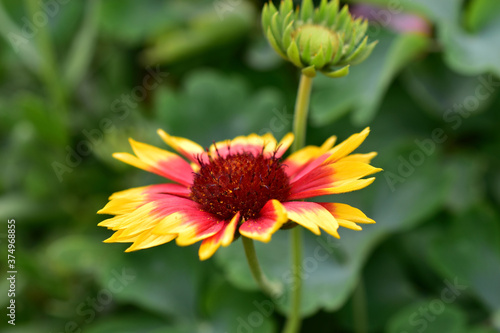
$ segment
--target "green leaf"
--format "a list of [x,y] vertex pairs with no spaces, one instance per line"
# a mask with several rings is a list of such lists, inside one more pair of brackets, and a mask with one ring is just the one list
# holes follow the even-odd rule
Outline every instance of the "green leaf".
[[[112,280],[119,280],[122,288],[112,296],[118,301],[130,303],[162,315],[170,315],[187,320],[196,319],[196,306],[198,298],[198,291],[204,279],[206,265],[200,262],[195,247],[183,248],[176,246],[173,242],[159,247],[130,253],[121,253],[119,259],[113,262],[113,268],[102,270],[99,279],[103,287],[107,287]],[[122,251],[127,247],[123,244],[102,244],[108,247],[112,246],[119,247]]]
[[440,38],[445,48],[445,59],[451,68],[462,74],[469,75],[475,75],[491,71],[500,77],[500,57],[497,56],[500,54],[500,35],[498,32],[500,29],[500,14],[497,10],[497,16],[495,21],[473,36],[469,34],[460,27],[451,25],[443,27],[440,36]]
[[454,179],[452,182],[453,188],[447,201],[447,206],[456,213],[463,213],[481,202],[485,201],[486,189],[483,179],[487,164],[480,156],[462,154],[449,157],[447,168],[450,175],[452,175]]
[[273,15],[271,19],[271,23],[270,27],[273,35],[277,43],[281,50],[283,37],[282,24],[282,22],[279,11]]
[[330,78],[338,78],[346,76],[349,74],[349,70],[350,66],[348,65],[336,70],[329,72],[324,72],[322,73]]
[[378,41],[375,41],[369,44],[356,55],[353,54],[353,58],[351,58],[350,63],[350,64],[355,65],[359,64],[366,60],[371,54],[373,50],[378,43]]
[[434,241],[430,248],[430,252],[433,266],[446,278],[451,280],[458,279],[466,286],[465,292],[474,293],[482,300],[484,304],[492,310],[500,310],[500,289],[498,289],[498,276],[500,276],[500,225],[498,224],[499,216],[485,207],[480,206],[456,218],[446,232]]
[[[463,1],[459,0],[440,1],[428,0],[415,1],[409,0],[400,0],[396,11],[414,12],[424,16],[436,25],[438,41],[442,44],[446,62],[454,70],[465,75],[476,75],[486,72],[492,72],[500,77],[500,57],[496,56],[500,53],[500,35],[498,31],[500,27],[500,14],[498,1],[482,0],[472,1],[464,13],[462,13]],[[362,2],[367,2],[392,7],[391,0],[370,0]],[[466,28],[473,31],[472,35]],[[463,25],[465,16],[465,28]]]
[[263,30],[265,32],[267,31],[271,24],[271,19],[275,12],[276,14],[276,9],[272,3],[273,2],[269,2],[269,3],[264,4],[263,10],[261,16],[261,18]]
[[[169,29],[163,29],[161,33],[154,34],[153,45],[145,50],[141,55],[143,61],[147,64],[156,65],[160,63],[170,63],[194,58],[214,48],[229,44],[239,39],[250,31],[256,18],[256,12],[250,4],[242,2],[231,10],[219,12],[213,8],[213,2],[208,2],[198,6],[179,6],[180,9],[173,5],[174,9],[169,15],[179,15],[170,21],[165,18],[163,10],[155,9],[162,15],[162,20],[170,24]],[[152,19],[145,17],[144,22]],[[177,1],[172,3],[179,4]]]
[[405,306],[418,299],[418,292],[411,282],[412,277],[408,276],[404,270],[404,266],[398,258],[402,256],[400,252],[395,252],[393,247],[384,244],[376,250],[371,256],[366,266],[363,270],[363,276],[355,292],[351,298],[341,310],[335,315],[340,321],[345,331],[353,331],[357,324],[356,315],[355,311],[360,311],[355,306],[355,299],[360,293],[364,294],[368,321],[370,329],[375,332],[382,332],[382,329],[391,316]]
[[311,77],[315,77],[316,75],[316,70],[314,65],[310,66],[303,68],[301,72],[305,75]]
[[390,84],[398,73],[417,56],[427,48],[429,41],[427,37],[419,35],[397,35],[387,32],[382,32],[377,36],[379,43],[372,55],[362,64],[352,67],[348,76],[337,80],[331,80],[319,77],[315,81],[315,90],[313,90],[311,115],[314,123],[323,125],[332,122],[349,111],[353,111],[353,122],[358,125],[365,125],[373,119]]
[[208,290],[204,304],[207,310],[207,314],[210,319],[210,324],[213,332],[243,332],[258,329],[258,332],[267,333],[276,332],[276,326],[272,319],[276,309],[272,302],[260,293],[249,293],[234,288],[226,283],[228,282],[222,279],[212,282]]
[[333,0],[329,2],[327,6],[327,24],[328,26],[332,26],[336,21],[338,16],[339,5],[339,1],[337,0]]
[[314,4],[313,4],[312,0],[302,0],[302,3],[300,9],[300,17],[302,21],[307,22],[308,22],[309,19],[313,19]]
[[300,68],[304,67],[303,66],[301,62],[300,55],[298,47],[296,40],[293,40],[287,50],[287,55],[289,60],[295,65]]
[[158,116],[155,126],[164,128],[170,134],[189,138],[207,148],[213,141],[223,140],[243,134],[272,132],[278,138],[284,136],[291,126],[291,118],[284,107],[284,97],[277,89],[265,87],[252,92],[249,84],[242,76],[226,75],[210,70],[197,70],[186,76],[182,85],[179,90],[160,88],[156,91],[154,102],[154,109]]
[[[87,333],[107,333],[112,332],[135,333],[150,333],[157,332],[157,329],[162,327],[169,326],[165,321],[151,315],[141,314],[128,314],[126,315],[118,316],[97,320],[96,322],[89,325],[83,325],[79,328]],[[175,330],[170,329],[167,332],[175,333]]]
[[101,4],[101,0],[93,0],[86,3],[87,8],[86,9],[84,18],[80,28],[76,36],[74,37],[73,42],[66,57],[66,61],[64,65],[63,73],[64,79],[69,88],[72,89],[82,80],[83,76],[87,74],[88,70],[94,51],[97,37],[99,13]]
[[326,20],[327,16],[327,7],[328,1],[326,0],[321,0],[320,6],[315,10],[314,22],[318,23],[322,23]]
[[267,38],[269,42],[272,47],[282,58],[287,59],[288,59],[286,55],[283,52],[281,48],[275,38],[272,32],[271,28],[268,28],[267,33]]
[[26,67],[27,67],[35,73],[39,74],[42,60],[39,52],[33,38],[26,38],[23,33],[20,27],[17,26],[11,19],[3,7],[2,3],[0,3],[0,33],[12,48],[15,53],[19,55],[19,57]]
[[496,95],[494,87],[494,83],[488,83],[489,77],[468,77],[458,74],[450,69],[445,65],[441,56],[437,55],[428,55],[425,59],[411,64],[407,67],[403,73],[403,78],[409,93],[421,107],[432,115],[437,118],[446,120],[452,110],[459,111],[465,107],[465,101],[474,106],[467,105],[466,108],[472,111],[471,114],[479,114],[489,106]]
[[293,1],[291,0],[282,0],[280,4],[279,10],[286,15],[290,12],[293,11]]
[[[291,21],[285,29],[284,31],[283,38],[283,45],[284,49],[288,49],[292,41],[292,33],[294,30],[294,21]],[[282,54],[282,56],[284,56],[283,53]],[[282,52],[281,50],[279,51]]]
[[340,65],[345,64],[349,64],[352,60],[360,56],[366,47],[367,45],[368,37],[365,37],[364,39],[357,47],[352,53],[347,52],[346,55],[347,57],[338,64]]
[[468,30],[476,33],[484,28],[498,18],[498,13],[500,10],[500,2],[492,0],[476,0],[471,2],[466,12],[465,22]]
[[317,53],[311,60],[311,64],[315,66],[317,68],[321,68],[325,65],[327,60],[324,53],[323,47],[321,46]]
[[416,303],[406,307],[394,315],[388,325],[387,333],[418,332],[437,333],[449,332],[458,333],[466,333],[466,317],[464,313],[455,306],[445,303],[439,299],[429,299],[428,301]]

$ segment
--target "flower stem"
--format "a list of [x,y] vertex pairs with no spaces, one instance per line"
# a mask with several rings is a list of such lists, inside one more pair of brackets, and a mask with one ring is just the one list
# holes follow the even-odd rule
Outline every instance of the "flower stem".
[[248,264],[250,268],[252,275],[259,286],[263,292],[272,297],[275,298],[280,296],[282,292],[282,286],[274,283],[270,282],[264,274],[259,263],[256,253],[253,240],[249,238],[242,236],[242,240]]
[[[299,332],[301,324],[300,308],[302,292],[302,277],[300,271],[302,259],[302,245],[301,228],[296,227],[292,231],[291,241],[292,253],[292,263],[293,281],[290,311],[283,333],[295,333]],[[305,141],[310,96],[313,78],[307,76],[302,73],[300,80],[295,108],[293,129],[295,137],[291,152],[295,152],[304,147]]]
[[312,85],[313,78],[307,76],[302,73],[300,80],[296,102],[294,115],[293,132],[295,136],[295,139],[292,146],[292,152],[295,152],[304,147],[305,143],[306,130],[310,96]]

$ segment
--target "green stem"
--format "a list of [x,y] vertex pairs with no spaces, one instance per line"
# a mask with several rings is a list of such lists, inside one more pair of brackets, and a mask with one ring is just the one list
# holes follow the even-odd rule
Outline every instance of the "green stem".
[[297,151],[304,147],[305,143],[306,130],[310,96],[312,85],[313,78],[307,76],[302,73],[300,80],[296,102],[295,108],[293,128],[293,132],[295,136],[295,139],[292,146],[292,152]]
[[262,270],[257,257],[255,249],[253,240],[249,238],[242,236],[242,240],[248,264],[250,268],[253,277],[263,292],[272,297],[275,298],[280,296],[282,292],[282,288],[281,285],[274,284],[267,279]]
[[283,331],[285,333],[294,333],[299,332],[301,324],[300,308],[302,293],[302,278],[300,270],[302,259],[302,249],[301,228],[296,227],[291,231],[292,259],[292,272],[294,280],[293,281],[291,300],[291,307],[289,315]]
[[[302,292],[302,278],[301,274],[302,250],[301,228],[296,227],[292,231],[291,239],[292,255],[292,262],[293,282],[291,300],[291,308],[283,333],[295,333],[299,332],[301,324],[300,308]],[[293,129],[295,137],[291,152],[295,152],[304,147],[305,141],[310,96],[313,78],[307,76],[302,73],[300,80],[295,108]]]

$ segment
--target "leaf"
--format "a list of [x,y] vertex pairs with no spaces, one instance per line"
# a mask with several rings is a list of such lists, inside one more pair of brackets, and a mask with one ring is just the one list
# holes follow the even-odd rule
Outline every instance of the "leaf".
[[[117,251],[106,251],[107,245],[95,238],[92,238],[81,235],[70,235],[60,238],[56,241],[51,243],[47,248],[45,253],[47,262],[50,262],[52,267],[62,274],[77,273],[83,274],[88,273],[99,274],[110,267],[117,259]],[[98,256],[104,263],[104,265],[95,266],[95,260]]]
[[473,32],[477,32],[484,28],[498,18],[498,12],[500,9],[500,2],[496,1],[486,0],[475,0],[470,3],[467,11],[466,22],[466,26],[468,30]]
[[[150,315],[138,314],[130,314],[101,319],[96,321],[95,323],[91,323],[88,327],[82,325],[80,329],[87,333],[106,333],[111,332],[134,333],[154,333],[158,328],[168,326],[165,322],[157,317]],[[176,331],[168,329],[170,331],[164,331],[173,333]]]
[[292,120],[285,107],[283,95],[273,88],[263,88],[251,93],[247,82],[238,76],[229,76],[210,70],[200,70],[190,74],[185,80],[183,85],[178,92],[168,89],[158,89],[155,98],[155,107],[159,120],[157,126],[162,127],[173,135],[187,137],[199,143],[204,147],[210,145],[212,141],[222,140],[244,134],[272,132],[276,137],[281,138],[290,129]]
[[437,333],[447,332],[460,333],[466,333],[466,317],[464,313],[453,305],[447,304],[439,299],[429,299],[428,301],[416,303],[406,307],[394,315],[388,325],[387,333],[399,333],[403,332],[414,333],[418,332]]
[[499,217],[485,207],[479,206],[456,218],[446,232],[439,237],[432,243],[430,248],[431,262],[435,269],[448,279],[459,279],[467,287],[466,292],[473,292],[482,300],[484,304],[492,310],[500,310],[500,291],[498,287],[498,276],[500,276],[500,227],[498,223]]
[[[365,0],[365,2],[387,6],[388,8],[378,10],[378,16],[386,19],[388,14],[396,14],[402,11],[417,13],[424,16],[435,24],[437,28],[437,36],[439,41],[443,46],[443,52],[448,66],[459,73],[466,75],[476,75],[491,71],[500,77],[500,57],[496,56],[500,53],[500,35],[498,31],[500,27],[500,14],[498,1],[478,0],[472,1],[464,13],[462,13],[463,1],[459,0],[438,1],[428,0],[415,1],[409,0],[401,0],[395,9],[391,0]],[[467,28],[474,33],[469,33],[466,29]],[[462,26],[465,20],[466,27]]]
[[139,2],[132,0],[108,0],[102,2],[102,6],[99,17],[100,29],[104,35],[122,41],[129,45],[139,44],[146,37],[179,23],[185,17],[191,14],[195,7],[185,6],[179,2],[175,1],[167,3],[154,0],[147,0]]
[[19,57],[23,64],[35,73],[39,75],[42,60],[34,41],[32,38],[26,38],[23,33],[20,27],[15,24],[8,15],[1,2],[0,5],[0,34],[8,43],[13,50]]
[[[196,305],[198,297],[198,291],[204,278],[206,265],[200,263],[194,247],[182,248],[172,243],[150,249],[126,254],[122,253],[119,260],[113,262],[113,269],[102,270],[99,279],[103,287],[107,287],[113,280],[119,280],[123,288],[113,295],[118,301],[130,303],[159,314],[166,315],[171,315],[184,320],[191,320],[196,318]],[[123,276],[122,280],[116,276]],[[122,249],[127,248],[121,244]]]
[[363,275],[361,283],[349,301],[340,311],[335,314],[338,319],[342,324],[346,331],[353,331],[356,326],[356,308],[353,303],[357,293],[363,294],[365,298],[366,309],[369,327],[373,331],[381,331],[388,320],[392,315],[403,307],[415,301],[418,297],[418,292],[411,283],[410,278],[407,276],[400,259],[399,261],[400,254],[394,247],[386,246],[384,242],[381,248],[376,250],[371,256],[366,266],[363,270]]
[[210,319],[210,325],[213,332],[243,332],[255,330],[259,332],[266,333],[276,332],[276,326],[272,320],[275,310],[274,304],[263,296],[257,293],[250,293],[241,291],[229,286],[225,280],[219,279],[212,282],[208,290],[204,304],[207,310],[207,314]]
[[465,32],[463,28],[451,25],[443,27],[440,34],[440,38],[445,48],[445,59],[450,67],[460,73],[467,75],[477,75],[486,72],[492,72],[500,77],[500,57],[497,56],[500,54],[500,34],[497,33],[500,29],[500,15],[498,15],[495,21],[476,34],[472,35]]
[[[154,65],[161,63],[170,63],[194,58],[210,49],[223,46],[240,39],[248,33],[252,27],[256,18],[256,13],[253,7],[249,3],[242,1],[235,6],[230,5],[229,9],[221,11],[214,10],[214,3],[209,1],[200,6],[197,10],[189,15],[180,16],[173,20],[175,22],[182,18],[184,19],[174,25],[167,31],[156,36],[153,41],[153,45],[145,50],[141,56],[143,62],[147,64]],[[276,40],[279,45],[281,40]],[[231,29],[227,29],[228,25]]]
[[403,73],[404,82],[407,86],[407,90],[414,98],[415,102],[419,103],[424,110],[428,110],[431,114],[442,119],[447,119],[450,110],[458,111],[464,108],[476,114],[489,107],[496,95],[493,88],[494,82],[488,85],[488,79],[484,77],[470,77],[458,74],[445,66],[441,56],[434,55],[430,55],[422,60],[409,65]]
[[88,70],[94,51],[97,36],[98,20],[101,3],[102,2],[98,0],[87,1],[84,18],[80,28],[72,43],[67,56],[63,72],[65,82],[67,83],[70,89],[73,89],[81,80]]
[[453,176],[454,180],[452,181],[453,187],[447,201],[447,206],[456,213],[462,213],[468,210],[473,206],[485,200],[485,195],[486,191],[484,181],[483,183],[484,172],[486,169],[486,163],[481,157],[477,156],[466,155],[454,156],[450,157],[448,167],[449,173]]
[[363,125],[368,123],[373,119],[390,84],[399,71],[424,50],[426,49],[429,41],[426,37],[419,35],[397,35],[383,30],[377,37],[379,42],[368,59],[360,65],[352,66],[348,76],[337,79],[324,78],[320,76],[315,80],[311,105],[311,111],[312,121],[317,125],[323,125],[334,121],[349,111],[353,111],[352,117],[354,124]]

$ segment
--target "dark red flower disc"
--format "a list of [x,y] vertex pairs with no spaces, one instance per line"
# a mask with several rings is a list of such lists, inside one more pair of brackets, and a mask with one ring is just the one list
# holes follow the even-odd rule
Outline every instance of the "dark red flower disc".
[[207,163],[200,162],[201,166],[199,172],[195,174],[190,196],[192,200],[200,204],[203,210],[226,220],[230,220],[239,211],[245,219],[255,218],[266,203],[273,198],[281,202],[285,202],[290,193],[289,179],[284,170],[284,166],[280,160],[274,156],[267,157],[262,154],[255,156],[249,153],[238,153],[222,157],[218,156]]

